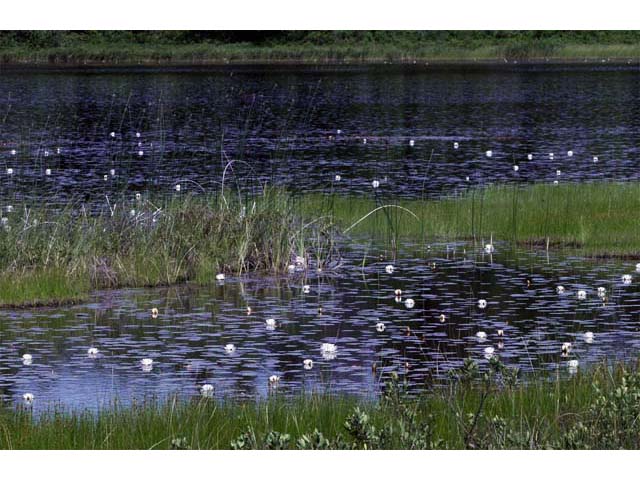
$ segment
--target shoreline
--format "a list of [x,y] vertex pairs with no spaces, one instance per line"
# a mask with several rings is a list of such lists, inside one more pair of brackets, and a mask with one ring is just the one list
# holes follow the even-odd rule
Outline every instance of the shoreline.
[[164,45],[146,46],[113,44],[109,45],[85,45],[38,49],[0,47],[0,71],[13,69],[86,68],[208,68],[235,66],[259,67],[373,67],[406,66],[441,68],[466,67],[493,68],[497,67],[579,65],[590,67],[607,65],[611,66],[640,65],[640,45],[614,44],[592,45],[565,45],[552,52],[530,51],[512,54],[504,45],[487,45],[482,47],[466,48],[431,45],[408,47],[393,44],[369,45],[284,45],[269,47],[246,45]]

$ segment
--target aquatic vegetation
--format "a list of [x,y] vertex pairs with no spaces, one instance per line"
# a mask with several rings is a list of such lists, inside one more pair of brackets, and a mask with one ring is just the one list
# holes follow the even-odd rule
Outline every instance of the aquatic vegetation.
[[211,384],[206,383],[208,384],[204,384],[200,387],[200,391],[203,396],[210,396],[213,394],[214,390],[214,386]]
[[[390,204],[409,210],[411,214],[399,208],[389,208],[370,215],[349,230],[350,235],[367,234],[384,240],[391,229],[398,239],[429,241],[437,240],[446,241],[469,239],[479,241],[493,236],[494,242],[503,241],[518,245],[529,245],[542,248],[567,248],[586,256],[640,256],[640,225],[635,220],[637,211],[640,207],[640,182],[594,182],[584,183],[517,185],[494,185],[479,189],[472,189],[438,200],[409,200],[397,199]],[[308,194],[299,199],[303,212],[324,212],[341,226],[348,227],[378,207],[374,199],[350,196],[320,196]],[[577,212],[574,216],[565,212]]]
[[[385,387],[380,400],[372,401],[343,395],[333,396],[312,394],[288,398],[276,397],[250,401],[195,398],[190,401],[147,401],[126,407],[115,404],[99,411],[45,411],[36,419],[24,397],[26,408],[12,409],[0,408],[0,424],[4,432],[0,439],[0,448],[86,449],[91,448],[121,449],[174,448],[212,449],[246,448],[405,449],[451,448],[456,449],[562,449],[636,448],[640,446],[640,426],[637,421],[639,414],[640,376],[635,367],[603,364],[590,371],[582,372],[576,370],[570,378],[550,380],[544,377],[520,383],[518,372],[503,365],[494,353],[488,372],[482,372],[472,360],[453,373],[449,386],[416,396],[406,396],[400,377],[396,375]],[[205,390],[213,393],[213,385],[206,384],[199,388],[203,398]]]
[[169,285],[191,280],[202,284],[224,279],[223,270],[236,273],[259,271],[275,273],[285,271],[292,255],[313,238],[308,248],[323,251],[318,261],[324,264],[326,255],[335,255],[335,248],[325,248],[334,239],[330,224],[321,220],[309,223],[298,211],[292,196],[280,191],[266,191],[261,195],[250,200],[244,216],[237,215],[246,206],[243,202],[220,196],[182,196],[178,198],[146,198],[137,202],[136,209],[124,210],[128,200],[105,199],[104,210],[90,215],[83,204],[71,205],[60,212],[36,207],[20,207],[21,217],[16,218],[14,228],[1,230],[0,255],[0,305],[35,305],[77,301],[85,297],[91,288]]

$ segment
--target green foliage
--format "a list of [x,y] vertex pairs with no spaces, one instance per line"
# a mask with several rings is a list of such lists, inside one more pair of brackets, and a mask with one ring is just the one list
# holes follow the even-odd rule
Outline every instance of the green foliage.
[[545,31],[491,30],[463,31],[386,31],[382,30],[342,31],[280,31],[276,30],[248,31],[37,31],[0,31],[0,60],[6,63],[66,64],[111,63],[224,63],[232,61],[339,62],[385,61],[400,62],[427,61],[502,61],[506,58],[516,60],[555,58],[559,59],[610,58],[626,59],[640,56],[640,31]]
[[217,195],[184,195],[133,201],[123,198],[113,199],[114,209],[107,208],[95,215],[88,215],[83,205],[71,205],[62,212],[35,207],[18,206],[5,228],[0,230],[0,305],[26,305],[56,303],[80,299],[92,288],[170,285],[189,280],[205,284],[214,281],[217,273],[258,271],[284,274],[293,254],[311,257],[322,263],[333,250],[326,247],[332,243],[332,226],[320,219],[307,225],[289,194],[279,190],[265,190],[262,194],[245,200]]
[[392,376],[378,401],[364,401],[342,396],[318,395],[270,398],[253,402],[201,400],[185,401],[170,400],[165,403],[146,402],[123,407],[116,404],[99,412],[69,412],[53,410],[34,417],[29,408],[0,407],[0,448],[57,449],[148,449],[382,449],[547,449],[552,448],[611,449],[640,447],[640,373],[636,366],[602,364],[588,372],[565,378],[528,377],[526,381],[511,385],[503,380],[509,368],[496,358],[487,365],[473,367],[469,361],[453,378],[452,383],[418,395],[408,393],[400,376]]
[[[440,200],[403,200],[391,199],[386,203],[393,206],[373,213],[350,230],[349,234],[372,235],[381,240],[391,237],[416,240],[474,240],[479,242],[493,240],[542,247],[564,247],[580,250],[581,254],[596,256],[640,254],[640,224],[636,220],[636,213],[640,207],[640,184],[636,182],[598,182],[581,184],[545,184],[510,186],[492,186],[476,189]],[[299,201],[304,213],[318,212],[332,217],[345,230],[378,206],[372,198],[307,195]]]

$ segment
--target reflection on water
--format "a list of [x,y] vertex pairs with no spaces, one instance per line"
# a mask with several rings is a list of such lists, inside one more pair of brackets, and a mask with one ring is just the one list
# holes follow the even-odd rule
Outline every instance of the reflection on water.
[[[263,396],[276,389],[281,392],[328,391],[375,397],[389,373],[396,370],[415,392],[431,386],[469,356],[486,365],[485,355],[491,348],[506,364],[526,370],[552,371],[559,368],[563,376],[572,373],[568,361],[578,360],[580,369],[602,359],[633,358],[640,346],[638,282],[623,283],[622,274],[635,274],[632,262],[592,262],[534,251],[505,252],[506,246],[497,244],[493,255],[486,254],[481,246],[450,244],[406,248],[395,260],[356,248],[346,252],[344,266],[320,277],[312,271],[280,278],[232,278],[211,287],[186,286],[169,289],[144,289],[98,292],[89,303],[68,308],[2,312],[0,328],[0,390],[8,400],[21,401],[24,392],[35,394],[34,409],[57,402],[70,407],[95,408],[117,399],[125,403],[148,396],[161,397],[175,393],[185,397],[200,395],[203,384],[213,384],[215,397]],[[562,356],[562,343],[572,343],[570,355]],[[140,365],[145,357],[154,360],[150,369]],[[268,385],[271,375],[280,376],[277,386]],[[32,354],[32,364],[23,364],[24,353]],[[89,347],[99,348],[98,356],[88,355]],[[586,290],[586,299],[578,300],[578,290]],[[487,299],[486,308],[479,308],[478,299]],[[151,308],[159,308],[158,318],[152,318]],[[267,319],[275,319],[275,328],[268,328]],[[396,300],[395,289],[402,289],[402,298]],[[407,308],[408,297],[415,301],[413,308]],[[312,369],[305,368],[305,360],[312,360]],[[335,343],[335,351],[324,346]],[[559,295],[557,285],[566,289]]]
[[[362,68],[343,70],[311,68],[266,69],[261,67],[147,71],[5,72],[0,73],[0,155],[2,199],[44,196],[50,204],[91,198],[120,189],[170,191],[179,182],[184,190],[199,190],[191,180],[208,189],[217,188],[224,167],[229,159],[245,159],[251,165],[237,163],[229,176],[246,189],[268,181],[304,191],[326,189],[337,174],[343,179],[335,187],[340,192],[369,192],[373,180],[379,179],[383,191],[406,197],[451,195],[472,185],[500,182],[555,181],[559,170],[559,181],[639,178],[640,112],[636,107],[640,94],[637,87],[640,75],[637,67],[586,68],[522,67],[504,69]],[[13,175],[4,175],[5,167],[13,169]]]

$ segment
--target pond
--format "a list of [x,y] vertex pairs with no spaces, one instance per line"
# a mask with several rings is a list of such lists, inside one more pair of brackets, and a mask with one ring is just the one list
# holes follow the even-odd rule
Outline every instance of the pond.
[[[386,258],[387,252],[356,247],[344,252],[343,264],[337,269],[319,273],[312,268],[280,278],[245,277],[229,278],[211,287],[184,286],[167,289],[143,289],[96,292],[89,303],[66,308],[0,312],[0,390],[6,398],[20,402],[24,391],[33,393],[39,400],[34,409],[57,404],[77,408],[99,408],[117,400],[122,403],[177,394],[186,398],[199,395],[202,384],[213,384],[215,397],[258,397],[274,393],[327,392],[376,397],[391,372],[397,372],[413,392],[442,383],[452,368],[461,367],[465,358],[472,358],[485,367],[490,347],[508,365],[532,373],[570,375],[578,371],[568,363],[578,359],[580,369],[600,361],[635,358],[639,347],[638,318],[640,307],[638,283],[624,284],[622,274],[633,274],[635,267],[631,262],[595,262],[538,251],[515,251],[497,243],[492,255],[470,244],[437,244],[426,246],[409,246],[397,259]],[[322,351],[322,343],[336,344],[336,352]],[[562,355],[562,343],[572,343],[570,354]],[[275,389],[268,380],[273,374],[281,377]],[[140,365],[143,358],[153,359],[151,369]],[[313,361],[312,369],[303,368],[306,359]],[[487,300],[485,309],[478,306],[481,299]],[[89,348],[98,348],[98,354],[88,354]],[[586,299],[579,299],[579,290],[586,292]],[[21,358],[25,353],[32,355],[29,362]],[[159,310],[155,319],[151,309]]]
[[336,175],[341,175],[340,193],[369,192],[372,179],[379,179],[393,196],[414,197],[451,195],[472,185],[487,183],[553,181],[560,169],[562,181],[639,178],[640,114],[636,106],[640,98],[640,72],[638,67],[509,67],[440,69],[424,66],[270,68],[257,66],[210,69],[5,70],[0,73],[0,159],[13,174],[2,171],[1,198],[42,198],[52,204],[81,199],[87,201],[118,189],[167,191],[178,182],[196,192],[200,189],[185,178],[207,189],[217,188],[227,161],[241,159],[228,174],[238,186],[249,189],[265,182],[304,191],[325,191]]
[[[235,187],[249,191],[266,182],[301,192],[371,193],[371,180],[380,180],[382,194],[392,198],[448,197],[473,186],[495,183],[637,179],[640,172],[639,72],[637,67],[527,67],[435,69],[431,67],[270,68],[254,66],[211,69],[8,71],[0,72],[0,158],[0,203],[3,209],[23,201],[63,207],[71,202],[104,203],[104,195],[137,191],[172,192],[178,182],[186,192],[216,191],[229,160],[240,160],[226,174]],[[618,260],[592,261],[558,252],[517,248],[496,241],[492,255],[473,243],[402,244],[396,255],[358,236],[341,245],[343,260],[341,267],[317,273],[314,267],[282,277],[230,277],[215,285],[94,292],[89,302],[71,307],[0,311],[0,395],[19,404],[25,391],[35,394],[34,409],[56,406],[90,409],[152,397],[197,396],[203,384],[213,384],[215,397],[249,397],[317,391],[376,397],[391,372],[398,372],[414,393],[439,384],[469,356],[485,366],[491,354],[526,372],[575,374],[574,359],[581,369],[599,361],[634,358],[640,345],[638,281],[622,282],[622,275],[635,273],[635,262]],[[336,352],[320,350],[325,343],[335,344]],[[573,345],[567,356],[560,349],[566,341]],[[152,367],[142,367],[142,359],[153,359]]]

